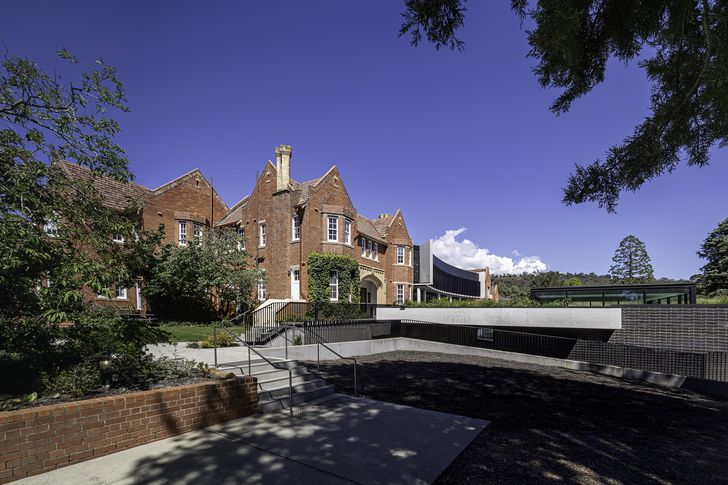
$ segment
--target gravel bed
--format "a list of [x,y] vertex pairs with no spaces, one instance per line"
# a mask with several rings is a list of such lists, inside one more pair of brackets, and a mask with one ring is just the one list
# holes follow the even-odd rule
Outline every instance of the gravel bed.
[[[488,358],[423,352],[393,352],[359,357],[359,395],[374,399],[489,420],[490,424],[439,477],[437,484],[544,483],[562,482],[586,484],[683,483],[728,483],[728,401],[681,390],[672,390],[580,371],[518,363]],[[321,375],[337,387],[338,392],[351,392],[352,365],[344,361],[321,362]]]

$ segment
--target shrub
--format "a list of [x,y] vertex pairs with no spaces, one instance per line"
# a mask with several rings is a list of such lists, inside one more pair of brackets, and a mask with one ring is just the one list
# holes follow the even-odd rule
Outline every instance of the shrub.
[[[227,332],[218,332],[216,340],[217,347],[233,347],[238,345],[237,341]],[[215,339],[212,334],[198,344],[200,348],[214,348],[215,344]]]
[[309,280],[309,303],[310,311],[314,313],[318,312],[325,307],[331,306],[329,283],[329,276],[331,271],[337,271],[338,277],[338,300],[342,302],[359,303],[359,265],[353,257],[332,254],[310,253],[307,259],[307,272]]
[[80,397],[88,394],[101,388],[102,384],[99,364],[83,363],[68,369],[63,370],[54,376],[46,376],[44,379],[44,387],[46,392],[63,394],[75,397]]

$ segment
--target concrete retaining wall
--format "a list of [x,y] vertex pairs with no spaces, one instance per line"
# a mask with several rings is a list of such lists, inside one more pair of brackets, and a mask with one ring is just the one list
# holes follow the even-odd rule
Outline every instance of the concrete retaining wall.
[[447,324],[488,326],[501,327],[530,327],[553,328],[616,330],[622,328],[622,313],[620,308],[466,308],[450,307],[444,308],[410,307],[399,308],[395,307],[379,307],[377,311],[377,320],[413,320]]
[[[351,357],[396,351],[413,351],[446,353],[460,355],[471,355],[531,364],[566,368],[574,370],[593,372],[614,377],[642,381],[664,387],[686,389],[728,398],[728,382],[721,382],[609,365],[594,364],[586,362],[494,350],[407,338],[392,338],[386,339],[326,344],[344,357]],[[315,361],[317,357],[316,345],[289,346],[288,355],[290,359]],[[265,356],[284,358],[285,348],[262,349]],[[320,360],[337,360],[337,356],[321,346],[320,351]]]

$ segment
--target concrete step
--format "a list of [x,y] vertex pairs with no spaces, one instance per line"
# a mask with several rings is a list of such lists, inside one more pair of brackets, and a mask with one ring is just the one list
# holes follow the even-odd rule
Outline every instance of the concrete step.
[[251,360],[250,366],[247,360],[224,363],[218,365],[218,369],[223,370],[241,370],[246,376],[250,370],[252,376],[273,370],[292,369],[303,366],[296,361],[288,360],[280,360],[270,359],[274,366],[263,360]]
[[[293,403],[294,407],[303,405],[311,401],[333,394],[335,391],[332,385],[325,384],[324,386],[301,392],[297,392],[293,394]],[[259,396],[259,412],[266,413],[274,412],[289,408],[291,400],[287,394],[287,387],[285,397],[270,398],[266,399]]]
[[[277,389],[283,387],[288,388],[289,380],[289,376],[287,372],[286,374],[287,375],[264,379],[258,378],[258,386],[259,392]],[[292,376],[292,382],[294,386],[313,381],[317,379],[316,375],[308,373],[306,374]]]
[[[258,391],[259,400],[267,400],[282,397],[289,398],[289,386],[287,380],[284,385],[281,380],[276,387],[271,386],[267,389]],[[303,393],[327,386],[329,385],[324,380],[315,378],[310,380],[299,383],[298,384],[294,383],[292,391],[294,395]]]

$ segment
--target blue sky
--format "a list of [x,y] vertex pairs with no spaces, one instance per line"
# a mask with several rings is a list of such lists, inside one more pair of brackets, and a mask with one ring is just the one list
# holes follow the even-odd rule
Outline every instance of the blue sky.
[[467,45],[464,54],[425,45],[415,48],[397,36],[402,1],[349,2],[329,1],[205,2],[75,1],[65,2],[23,0],[5,5],[0,39],[10,52],[37,60],[44,68],[55,66],[54,52],[63,45],[88,63],[99,57],[116,66],[126,86],[131,113],[118,116],[124,130],[118,140],[128,153],[137,181],[153,188],[197,166],[214,179],[215,186],[230,205],[251,189],[256,172],[273,154],[275,144],[293,145],[292,177],[301,180],[317,177],[337,163],[358,211],[369,217],[401,208],[415,242],[439,237],[443,255],[457,263],[487,263],[504,269],[542,267],[563,271],[606,272],[620,240],[631,233],[645,241],[657,276],[688,277],[702,265],[695,253],[706,234],[728,215],[725,192],[728,169],[726,150],[714,151],[710,168],[679,167],[672,175],[660,177],[635,194],[624,194],[615,216],[592,205],[564,207],[561,191],[574,164],[591,162],[628,134],[647,113],[650,87],[637,66],[611,62],[605,83],[574,104],[570,112],[557,117],[547,109],[558,92],[541,89],[532,73],[525,33],[505,2],[469,2],[466,25],[460,35]]

